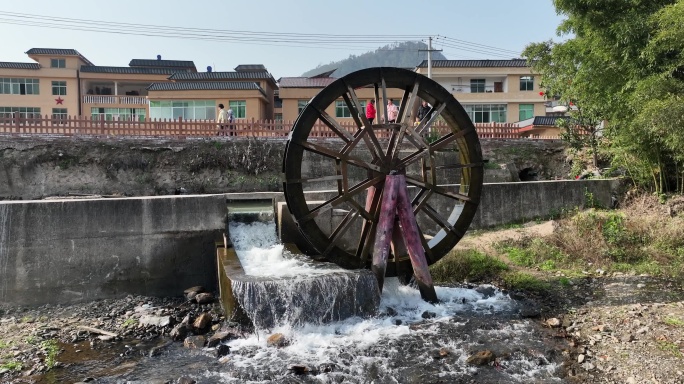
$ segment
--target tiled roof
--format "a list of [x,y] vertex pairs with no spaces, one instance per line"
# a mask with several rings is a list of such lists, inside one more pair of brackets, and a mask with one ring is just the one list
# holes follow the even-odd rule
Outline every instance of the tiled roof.
[[168,75],[174,73],[174,69],[164,68],[157,68],[123,67],[97,66],[90,66],[82,65],[81,68],[81,72],[100,73],[125,74],[151,74]]
[[[526,60],[522,59],[513,59],[509,60],[432,60],[432,68],[471,68],[494,67],[528,67]],[[427,68],[427,60],[425,60],[418,65],[419,68]]]
[[28,55],[43,55],[66,56],[76,56],[80,58],[89,65],[95,65],[87,59],[76,50],[74,49],[67,49],[45,48],[32,48],[26,52],[24,52]]
[[134,67],[155,67],[178,68],[184,68],[196,70],[195,65],[193,61],[173,60],[149,59],[133,59],[129,62],[129,66]]
[[336,80],[336,78],[324,77],[320,78],[316,77],[315,78],[301,77],[283,77],[279,79],[279,86],[282,88],[324,88]]
[[[263,72],[176,72],[168,78],[171,80],[187,81],[206,80],[251,80],[272,79],[270,73],[262,71]],[[273,80],[274,84],[275,80]]]
[[560,120],[564,120],[570,118],[567,116],[535,116],[532,125],[537,126],[556,126],[557,121]]
[[242,72],[267,72],[267,70],[263,64],[241,64],[234,68],[235,71]]
[[174,91],[197,90],[259,90],[263,92],[262,88],[255,82],[171,82],[167,83],[153,83],[146,88],[151,91]]
[[40,64],[38,63],[31,63],[9,62],[0,62],[0,68],[3,69],[26,69],[37,70],[41,68]]

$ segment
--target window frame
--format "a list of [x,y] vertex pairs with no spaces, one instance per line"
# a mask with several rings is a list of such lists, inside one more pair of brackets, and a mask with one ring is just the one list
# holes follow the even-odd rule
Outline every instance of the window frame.
[[66,68],[66,59],[62,58],[51,58],[50,61],[50,68],[57,68],[61,69]]
[[65,96],[67,95],[67,81],[51,81],[52,93],[52,95]]
[[40,95],[40,79],[34,78],[0,78],[0,94],[19,95]]
[[298,112],[297,113],[298,115],[302,113],[303,110],[309,102],[309,100],[304,100],[300,99],[298,100],[297,101],[297,108]]
[[246,100],[233,100],[228,102],[229,109],[233,109],[233,115],[235,119],[245,119],[246,117]]
[[507,123],[507,104],[467,104],[463,106],[473,123]]
[[478,79],[470,79],[470,93],[485,93],[486,87],[486,79],[476,78]]
[[534,76],[532,75],[527,75],[525,76],[520,76],[520,91],[533,91],[534,89]]
[[[519,104],[519,121],[527,120],[534,117],[534,104],[528,103],[524,103],[526,104]],[[529,117],[523,117],[523,112],[529,112]],[[524,109],[523,111],[523,107],[527,107]]]

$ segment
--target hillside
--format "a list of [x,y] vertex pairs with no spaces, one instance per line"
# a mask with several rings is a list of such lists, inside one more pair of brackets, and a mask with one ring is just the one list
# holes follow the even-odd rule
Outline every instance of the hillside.
[[[428,45],[422,42],[410,41],[406,42],[392,44],[381,47],[373,51],[364,53],[360,55],[350,55],[348,58],[319,66],[304,73],[302,76],[313,76],[337,68],[332,76],[337,77],[341,77],[349,73],[362,69],[372,67],[387,66],[413,68],[427,58],[427,52],[418,50],[426,50]],[[433,52],[433,60],[444,60],[447,58],[439,52]]]

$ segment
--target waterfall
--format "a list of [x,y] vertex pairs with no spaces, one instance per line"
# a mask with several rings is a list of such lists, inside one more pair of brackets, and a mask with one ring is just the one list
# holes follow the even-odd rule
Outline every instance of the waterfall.
[[230,222],[229,231],[233,245],[247,276],[232,281],[232,291],[238,302],[257,328],[268,328],[284,325],[320,324],[356,316],[367,317],[375,314],[379,305],[380,297],[376,279],[372,273],[366,270],[354,271],[344,270],[333,264],[327,263],[313,262],[302,256],[288,253],[278,241],[273,223],[256,222],[249,224]]

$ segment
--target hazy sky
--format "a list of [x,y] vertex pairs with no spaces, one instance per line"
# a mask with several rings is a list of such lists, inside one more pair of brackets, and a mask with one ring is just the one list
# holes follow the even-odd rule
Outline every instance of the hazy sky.
[[[193,60],[200,72],[210,65],[217,71],[228,71],[240,64],[264,64],[274,77],[297,76],[317,66],[375,49],[393,41],[424,40],[429,36],[444,36],[435,40],[433,48],[442,48],[447,59],[506,59],[514,57],[529,43],[556,38],[555,31],[562,18],[556,15],[551,0],[467,0],[397,1],[261,0],[228,1],[130,0],[101,1],[63,0],[32,0],[14,1],[4,0],[0,12],[0,61],[31,62],[24,52],[31,48],[74,48],[98,66],[127,66],[131,58],[155,58],[159,53],[164,59]],[[235,31],[261,33],[257,34],[240,34]],[[161,34],[173,37],[148,36]],[[65,28],[89,29],[78,31]]]

